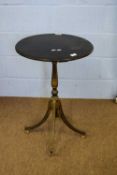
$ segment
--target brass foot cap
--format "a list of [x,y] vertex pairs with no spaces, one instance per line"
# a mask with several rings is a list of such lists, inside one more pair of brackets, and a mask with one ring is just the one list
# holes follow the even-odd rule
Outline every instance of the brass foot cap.
[[86,132],[85,134],[83,134],[79,135],[83,138],[86,138],[87,136]]
[[26,128],[24,130],[26,134],[29,134],[30,132],[30,130]]

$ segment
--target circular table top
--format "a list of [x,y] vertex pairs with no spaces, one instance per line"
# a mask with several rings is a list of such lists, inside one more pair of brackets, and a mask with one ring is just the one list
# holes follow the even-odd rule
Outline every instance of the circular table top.
[[93,49],[93,45],[87,40],[83,38],[75,36],[63,34],[59,35],[55,34],[42,34],[40,35],[36,35],[25,38],[18,42],[15,47],[17,52],[21,55],[27,58],[40,61],[52,62],[56,61],[57,62],[63,62],[70,61],[82,58],[87,56],[91,53]]

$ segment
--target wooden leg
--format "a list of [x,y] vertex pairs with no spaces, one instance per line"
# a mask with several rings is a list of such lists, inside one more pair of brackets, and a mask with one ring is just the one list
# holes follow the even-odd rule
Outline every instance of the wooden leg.
[[78,129],[71,124],[68,120],[64,114],[61,103],[59,100],[59,112],[60,114],[59,115],[66,126],[70,128],[72,130],[78,133],[82,136],[86,136],[86,133],[85,132]]
[[41,126],[45,121],[46,123],[46,121],[49,117],[51,110],[50,104],[51,106],[50,101],[48,107],[47,111],[45,115],[39,123],[38,121],[38,123],[31,126],[25,127],[25,130],[28,134],[31,130],[32,131],[37,128]]

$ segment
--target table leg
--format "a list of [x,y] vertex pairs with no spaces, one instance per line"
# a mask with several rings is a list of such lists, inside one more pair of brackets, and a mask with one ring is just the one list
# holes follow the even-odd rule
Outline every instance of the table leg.
[[78,133],[82,136],[86,136],[86,133],[85,132],[78,129],[71,124],[68,120],[64,114],[60,100],[58,100],[58,105],[59,107],[58,108],[59,112],[58,110],[59,115],[66,126],[70,128],[72,130]]
[[49,107],[45,115],[41,121],[36,124],[31,126],[25,127],[25,131],[28,132],[29,132],[37,128],[38,126],[39,128],[41,124],[42,125],[48,118],[50,114],[50,109]]
[[64,114],[63,115],[62,113],[61,118],[65,124],[67,126],[72,130],[78,133],[83,136],[86,136],[86,133],[85,132],[80,130],[75,127],[69,122]]

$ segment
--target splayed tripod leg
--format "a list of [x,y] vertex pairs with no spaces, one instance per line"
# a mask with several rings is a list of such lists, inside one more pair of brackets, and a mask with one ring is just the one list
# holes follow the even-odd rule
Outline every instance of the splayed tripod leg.
[[71,129],[72,130],[76,132],[82,136],[86,136],[86,133],[85,132],[80,130],[75,127],[69,122],[64,114],[60,100],[58,100],[58,108],[57,106],[58,110],[58,113],[60,114],[58,114],[61,118],[65,125]]
[[50,104],[51,105],[49,101],[48,109],[45,115],[42,119],[41,121],[36,124],[31,126],[25,127],[25,131],[28,133],[39,127],[45,122],[46,122],[46,121],[49,117],[51,110]]

